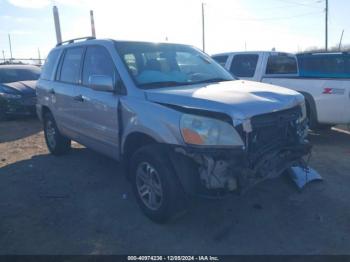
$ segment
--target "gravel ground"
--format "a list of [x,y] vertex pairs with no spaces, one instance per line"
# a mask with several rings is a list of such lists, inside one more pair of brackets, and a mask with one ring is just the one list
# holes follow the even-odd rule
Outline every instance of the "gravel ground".
[[310,134],[310,140],[315,144],[311,164],[324,178],[324,182],[313,182],[300,192],[286,176],[264,182],[243,196],[234,196],[220,201],[194,200],[189,211],[183,216],[166,225],[154,224],[141,214],[132,193],[130,187],[117,163],[110,159],[74,143],[72,152],[66,156],[56,157],[49,154],[45,145],[40,123],[36,120],[19,120],[0,123],[0,254],[176,254],[350,254],[350,132],[340,127],[327,132]]

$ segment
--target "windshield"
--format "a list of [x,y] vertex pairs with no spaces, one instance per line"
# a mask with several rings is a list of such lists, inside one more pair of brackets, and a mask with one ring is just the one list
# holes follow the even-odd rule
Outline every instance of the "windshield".
[[163,44],[132,42],[116,42],[116,47],[119,54],[123,60],[136,84],[141,88],[145,89],[163,87],[185,85],[200,83],[207,83],[234,80],[233,76],[210,57],[190,46],[173,44]]
[[1,68],[0,66],[0,83],[8,83],[22,81],[37,80],[40,76],[40,69],[33,66],[34,67],[22,68]]

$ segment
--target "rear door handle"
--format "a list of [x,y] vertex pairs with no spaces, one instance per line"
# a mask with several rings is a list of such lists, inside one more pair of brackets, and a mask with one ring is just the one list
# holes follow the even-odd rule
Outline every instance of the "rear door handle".
[[73,98],[75,101],[82,102],[84,101],[84,99],[82,95],[77,95],[79,96],[76,96]]
[[55,94],[55,90],[52,88],[50,89],[49,89],[48,93],[51,94],[55,95],[53,94]]

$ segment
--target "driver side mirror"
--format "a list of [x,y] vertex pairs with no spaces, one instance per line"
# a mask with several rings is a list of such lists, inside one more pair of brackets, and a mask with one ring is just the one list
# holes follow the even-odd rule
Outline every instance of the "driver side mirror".
[[112,77],[111,76],[103,75],[91,75],[89,78],[89,87],[93,89],[94,90],[99,91],[112,92],[115,90],[114,86],[114,82]]

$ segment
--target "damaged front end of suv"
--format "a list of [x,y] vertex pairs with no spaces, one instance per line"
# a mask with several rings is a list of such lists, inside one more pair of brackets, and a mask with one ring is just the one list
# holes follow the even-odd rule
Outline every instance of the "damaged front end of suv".
[[230,118],[220,114],[217,119],[204,116],[195,116],[191,114],[183,114],[181,121],[181,132],[187,146],[173,146],[171,156],[174,166],[186,191],[202,196],[215,198],[223,196],[230,192],[242,193],[263,180],[277,177],[293,167],[307,168],[306,158],[311,152],[311,145],[306,139],[308,128],[305,107],[303,102],[291,108],[255,116],[241,121],[236,121],[235,126]]

